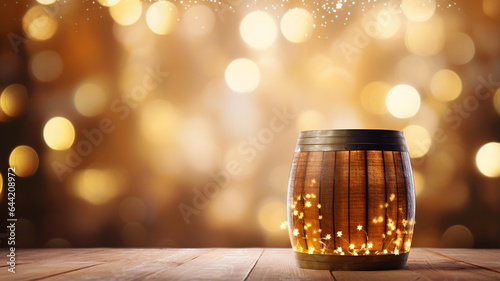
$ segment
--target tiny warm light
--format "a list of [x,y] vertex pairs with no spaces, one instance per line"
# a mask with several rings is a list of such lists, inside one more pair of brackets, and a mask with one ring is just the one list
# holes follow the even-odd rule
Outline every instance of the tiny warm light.
[[58,25],[57,22],[49,13],[44,7],[36,5],[38,6],[34,6],[27,11],[22,20],[23,28],[28,37],[38,40],[46,40],[51,38],[55,34]]
[[407,31],[405,37],[405,44],[408,50],[412,53],[421,56],[430,56],[435,55],[440,52],[443,48],[444,44],[444,25],[442,19],[434,17],[430,20],[425,22],[419,23],[414,23],[408,26]]
[[183,17],[182,22],[185,28],[188,33],[194,36],[204,35],[210,33],[214,28],[216,22],[216,18],[214,12],[210,8],[205,5],[192,5],[189,9],[185,11]]
[[21,177],[29,177],[33,175],[37,171],[39,163],[39,159],[37,154],[35,150],[29,146],[21,145],[14,148],[10,155],[9,159],[9,163],[10,167],[15,168],[15,174]]
[[325,116],[321,112],[314,110],[303,111],[297,118],[296,125],[297,130],[301,131],[306,130],[312,130],[323,129],[327,127],[327,121]]
[[[119,0],[97,0],[100,4],[107,7],[111,7],[119,3],[121,1]],[[122,0],[125,1],[131,1],[129,0]]]
[[0,96],[0,105],[1,109],[4,113],[10,117],[17,117],[21,115],[25,110],[28,99],[28,95],[26,87],[22,85],[18,84],[13,84],[6,87],[3,91]]
[[111,16],[117,23],[121,25],[126,26],[133,24],[140,18],[142,11],[142,5],[140,0],[124,0],[110,7],[109,10]]
[[274,20],[268,13],[261,11],[256,11],[250,13],[244,17],[240,24],[240,34],[244,41],[249,45],[255,48],[263,49],[268,47],[272,45],[276,38],[277,33],[277,29],[276,24]]
[[482,146],[478,151],[476,155],[476,164],[480,172],[484,175],[488,177],[500,177],[500,143],[496,142],[491,142]]
[[460,78],[457,73],[451,70],[445,69],[437,72],[432,78],[430,88],[431,86],[431,91],[433,95],[437,100],[442,101],[450,101],[454,100],[459,97],[462,90],[462,83]]
[[383,114],[387,112],[387,107],[386,109],[385,102],[386,96],[391,89],[391,86],[387,83],[379,81],[375,81],[365,86],[361,92],[360,99],[361,97],[361,104],[366,111],[373,114]]
[[409,154],[411,158],[418,158],[424,156],[429,150],[431,146],[432,142],[431,136],[429,132],[423,127],[418,125],[409,125],[403,129],[409,150]]
[[3,189],[3,178],[1,172],[0,173],[0,195],[2,193]]
[[152,32],[162,35],[170,33],[174,30],[177,24],[178,18],[178,10],[176,6],[172,3],[168,1],[160,1],[156,2],[149,7],[146,13],[146,21],[148,26]]
[[401,7],[405,16],[410,20],[416,22],[421,22],[429,20],[433,16],[435,12],[436,6],[435,0],[402,0]]
[[473,41],[470,36],[464,33],[456,32],[449,35],[447,39],[446,46],[446,55],[449,61],[453,63],[458,65],[462,65],[467,63],[474,57],[475,53],[475,46]]
[[63,117],[54,117],[47,122],[44,128],[43,132],[43,136],[46,143],[49,147],[55,150],[65,150],[69,149],[72,145],[74,141],[75,137],[75,131],[73,126],[71,122],[67,119]]
[[392,115],[398,118],[409,118],[414,116],[419,110],[421,101],[420,96],[417,90],[413,87],[409,85],[403,84],[399,84],[401,85],[394,86],[389,92],[386,97],[386,104],[387,108]]
[[281,30],[285,38],[289,41],[294,43],[298,43],[303,42],[310,38],[312,34],[314,26],[314,20],[310,13],[306,10],[301,8],[296,8],[288,11],[284,14],[281,20],[280,24]]
[[280,225],[282,221],[286,218],[286,205],[280,201],[276,200],[268,202],[260,208],[258,216],[261,227],[265,230],[269,232],[280,232]]
[[31,70],[36,79],[43,82],[50,82],[56,80],[62,74],[63,70],[63,62],[59,54],[54,51],[46,50],[35,54],[31,62]]
[[102,87],[94,83],[82,83],[76,90],[74,96],[74,103],[75,107],[79,113],[85,116],[89,117],[96,116],[102,113],[106,106],[107,100],[107,95]]
[[120,181],[116,174],[113,170],[93,169],[86,169],[88,170],[79,171],[74,178],[74,190],[76,195],[92,204],[98,205],[106,203],[115,198],[121,191]]
[[231,89],[237,92],[244,93],[252,92],[256,89],[260,82],[260,71],[257,65],[252,61],[248,59],[242,58],[238,58],[240,59],[233,60],[227,67],[225,71],[225,78],[226,82]]

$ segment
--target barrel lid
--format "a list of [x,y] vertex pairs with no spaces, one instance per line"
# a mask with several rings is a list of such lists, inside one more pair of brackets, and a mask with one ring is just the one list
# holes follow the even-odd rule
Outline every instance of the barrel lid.
[[323,130],[301,131],[297,143],[296,151],[326,151],[357,150],[374,150],[397,151],[407,152],[408,150],[403,132],[394,130],[370,129],[334,129],[330,130]]

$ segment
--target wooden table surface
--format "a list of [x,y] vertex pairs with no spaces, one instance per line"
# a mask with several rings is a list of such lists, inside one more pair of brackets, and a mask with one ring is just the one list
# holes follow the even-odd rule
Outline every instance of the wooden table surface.
[[406,269],[389,271],[335,271],[307,270],[296,267],[292,249],[255,248],[239,249],[216,249],[212,248],[200,249],[149,249],[137,248],[125,249],[91,248],[89,249],[24,249],[16,251],[16,274],[8,272],[9,265],[5,263],[7,251],[2,249],[0,256],[3,261],[0,265],[0,280],[147,280],[315,280],[460,280],[500,280],[500,249],[450,249],[412,248]]

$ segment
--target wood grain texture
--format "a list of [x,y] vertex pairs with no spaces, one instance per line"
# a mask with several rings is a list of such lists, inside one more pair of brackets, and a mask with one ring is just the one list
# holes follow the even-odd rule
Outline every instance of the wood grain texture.
[[[342,271],[312,270],[297,268],[292,249],[271,249],[252,248],[248,249],[41,249],[19,250],[15,253],[18,258],[27,262],[16,266],[16,274],[9,273],[6,267],[0,267],[0,280],[201,280],[500,280],[500,249],[434,249],[412,248],[406,269],[386,271]],[[5,256],[7,251],[1,250],[0,255]]]

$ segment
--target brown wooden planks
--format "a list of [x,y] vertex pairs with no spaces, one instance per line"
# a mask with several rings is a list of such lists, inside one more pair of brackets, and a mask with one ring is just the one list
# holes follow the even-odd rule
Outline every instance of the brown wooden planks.
[[393,244],[396,237],[396,220],[398,216],[397,195],[397,183],[395,167],[393,151],[383,151],[384,159],[385,170],[386,188],[386,204],[385,202],[386,216],[384,222],[386,229],[386,236],[384,242],[384,249],[394,250]]
[[404,176],[404,168],[400,152],[393,152],[395,163],[396,178],[397,188],[397,193],[395,201],[397,202],[398,215],[396,219],[396,248],[399,250],[403,249],[404,243],[404,232],[405,226],[408,222],[407,221],[407,182]]
[[303,251],[307,249],[307,241],[302,237],[305,237],[304,228],[303,230],[304,224],[303,216],[304,214],[304,207],[303,188],[305,176],[305,172],[307,167],[308,152],[299,152],[299,157],[297,165],[297,171],[295,175],[295,180],[292,193],[294,202],[296,202],[295,209],[298,213],[298,215],[294,215],[293,220],[292,231],[297,231],[298,233],[294,238],[295,242],[293,246],[298,248],[296,249]]
[[290,241],[294,241],[294,236],[293,232],[294,228],[294,212],[296,209],[294,203],[296,200],[293,195],[295,190],[294,188],[296,175],[298,167],[299,155],[299,153],[295,153],[293,158],[288,184],[288,196],[287,201],[288,199],[287,206],[288,226]]
[[439,254],[452,259],[457,260],[485,269],[495,272],[500,273],[500,249],[441,249],[427,249],[428,251]]
[[251,281],[270,280],[272,281],[277,280],[334,280],[330,272],[326,270],[322,270],[304,269],[297,267],[294,255],[291,249],[265,249],[262,255],[249,275],[247,280]]
[[309,152],[308,161],[304,182],[303,190],[304,204],[304,231],[307,242],[308,250],[312,253],[316,253],[322,248],[320,227],[319,222],[319,207],[318,209],[320,191],[319,192],[323,158],[323,152]]
[[335,237],[335,242],[337,247],[341,247],[343,251],[347,250],[349,247],[349,179],[349,151],[337,151],[336,154],[334,200],[334,220],[336,234]]
[[385,233],[385,224],[383,220],[385,219],[385,208],[383,207],[386,201],[385,186],[384,164],[382,155],[382,151],[367,151],[368,175],[368,222],[367,233],[369,238],[369,242],[373,244],[372,250],[378,251],[382,251],[383,241],[382,234]]
[[406,204],[407,202],[406,209],[407,209],[406,216],[409,224],[406,228],[408,233],[404,236],[404,243],[411,242],[413,231],[415,219],[415,196],[414,181],[411,166],[409,154],[406,152],[401,152],[401,158],[403,169],[403,174],[405,181],[407,190],[406,197]]
[[334,219],[333,215],[334,211],[333,207],[334,193],[335,164],[335,151],[325,151],[323,158],[323,169],[321,177],[320,198],[320,202],[321,206],[320,213],[323,219],[320,221],[322,232],[321,234],[324,239],[328,235],[330,235],[331,239],[323,241],[327,250],[332,251],[336,248],[335,243],[335,236]]
[[[362,244],[366,245],[367,241],[365,232],[367,224],[367,200],[366,193],[367,195],[366,174],[366,155],[365,151],[350,151],[349,184],[349,243],[353,245],[355,249],[360,249]],[[359,226],[362,229],[358,229]]]

